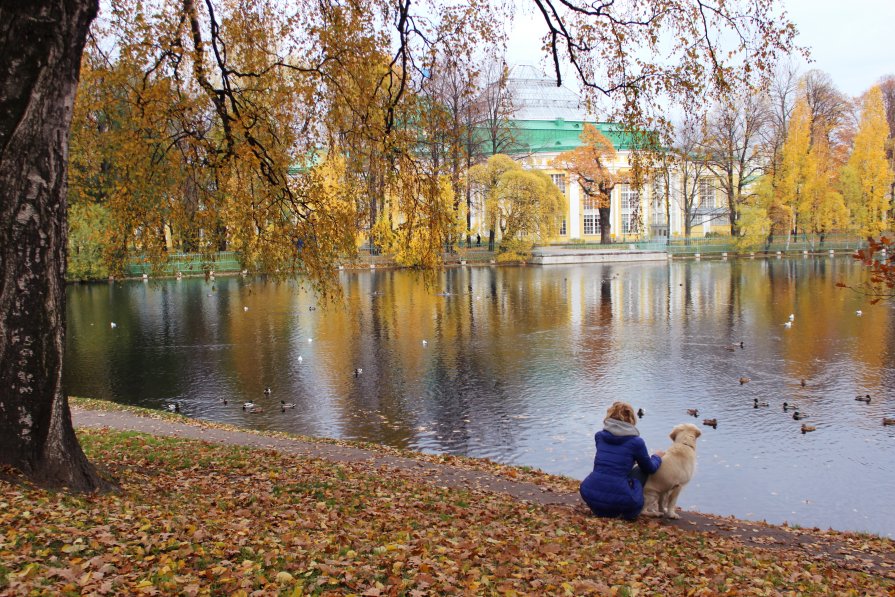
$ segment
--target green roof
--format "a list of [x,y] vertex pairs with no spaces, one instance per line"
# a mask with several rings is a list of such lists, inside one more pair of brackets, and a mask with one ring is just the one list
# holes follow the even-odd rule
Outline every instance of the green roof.
[[[571,150],[581,145],[580,136],[583,130],[584,125],[589,123],[582,121],[569,121],[561,119],[554,120],[512,120],[511,125],[514,129],[516,150],[512,153],[537,153],[560,152]],[[630,149],[633,145],[631,135],[623,133],[620,129],[620,125],[613,123],[591,123],[614,144],[615,149],[621,151]]]

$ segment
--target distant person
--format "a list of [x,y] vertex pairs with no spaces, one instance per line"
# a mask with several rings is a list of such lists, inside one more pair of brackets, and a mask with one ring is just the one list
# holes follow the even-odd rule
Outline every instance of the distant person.
[[481,246],[481,238],[480,234],[477,234],[476,239],[476,246],[479,247]]
[[596,451],[593,470],[580,485],[580,494],[587,505],[597,516],[635,520],[644,507],[643,486],[648,475],[655,473],[660,468],[662,451],[650,456],[636,426],[636,415],[632,405],[622,402],[616,402],[608,409],[603,429],[595,434]]

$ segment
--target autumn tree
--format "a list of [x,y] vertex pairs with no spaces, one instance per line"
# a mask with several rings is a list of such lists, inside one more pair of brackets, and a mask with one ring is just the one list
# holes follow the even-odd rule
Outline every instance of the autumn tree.
[[710,112],[707,122],[704,152],[706,166],[711,172],[719,190],[724,194],[732,236],[736,234],[739,213],[747,198],[749,185],[764,171],[767,159],[762,142],[762,134],[768,120],[768,110],[765,99],[757,92],[750,92],[741,97],[725,99]]
[[801,94],[807,105],[811,127],[811,144],[819,136],[824,136],[828,147],[835,151],[838,144],[847,142],[847,130],[852,110],[850,99],[838,89],[829,74],[814,68],[806,73],[801,80]]
[[[196,113],[203,128],[183,127],[184,137],[169,130],[168,151],[180,151],[206,169],[213,179],[200,203],[214,224],[202,230],[238,244],[257,263],[305,272],[320,285],[333,284],[333,261],[355,241],[359,196],[346,199],[336,183],[354,173],[327,160],[352,159],[357,153],[350,133],[366,128],[374,194],[365,215],[370,223],[390,192],[381,181],[413,170],[403,136],[392,137],[407,121],[402,102],[424,74],[421,57],[431,50],[432,7],[378,0],[269,3],[261,0],[181,1],[139,3],[133,17],[157,19],[162,28],[153,40],[154,58],[143,65],[144,76],[167,77],[178,92],[202,100]],[[0,54],[0,265],[3,271],[0,299],[5,317],[0,332],[2,460],[47,483],[90,489],[101,484],[76,444],[61,380],[64,338],[64,291],[67,221],[66,185],[69,127],[85,38],[98,7],[97,0],[37,0],[0,3],[0,19],[7,27]],[[547,46],[558,72],[564,54],[589,89],[618,97],[617,110],[632,127],[649,125],[649,107],[657,96],[683,88],[706,93],[726,88],[731,81],[769,74],[778,53],[789,52],[796,29],[774,12],[773,2],[735,0],[716,7],[678,0],[660,6],[649,0],[599,7],[570,3],[566,12],[548,0],[535,0],[547,27]],[[438,179],[429,178],[420,187],[432,200],[420,202],[407,184],[395,185],[408,230],[427,231],[443,222]],[[478,23],[493,18],[486,1],[472,0],[462,7],[457,29],[475,37]],[[281,75],[303,109],[296,112],[287,96],[267,93]],[[351,113],[350,126],[335,125],[330,118],[341,103]],[[250,26],[241,31],[235,24],[240,16]],[[229,201],[227,191],[239,191],[238,200]],[[321,173],[320,159],[332,166]],[[148,239],[157,231],[141,228]]]
[[469,201],[471,194],[467,190],[463,176],[480,154],[476,124],[479,119],[478,106],[475,98],[479,73],[473,68],[472,64],[455,51],[437,56],[423,87],[424,103],[420,112],[421,142],[426,148],[427,162],[433,173],[446,175],[450,180],[454,211],[459,216],[462,201],[466,203],[467,221],[466,230],[470,228]]
[[559,220],[565,211],[565,197],[553,183],[547,174],[539,170],[526,170],[519,167],[506,172],[499,181],[495,193],[496,202],[490,207],[496,212],[503,239],[518,239],[546,241],[554,234]]
[[489,250],[494,252],[498,225],[498,211],[492,208],[499,200],[497,193],[498,186],[504,174],[519,167],[513,159],[504,154],[494,154],[483,164],[476,165],[468,171],[468,178],[470,187],[475,187],[475,192],[480,195],[484,216],[484,222],[489,231]]
[[[895,75],[887,75],[881,79],[879,86],[882,94],[883,102],[885,108],[886,118],[889,128],[889,138],[887,139],[886,154],[890,171],[895,173]],[[895,178],[893,178],[889,189],[890,209],[895,203]]]
[[547,26],[545,45],[550,55],[558,83],[562,80],[562,61],[567,59],[592,100],[608,99],[612,108],[608,118],[621,121],[628,130],[656,130],[670,127],[666,106],[687,98],[720,99],[736,88],[759,87],[773,76],[779,56],[804,51],[794,45],[796,28],[779,15],[777,5],[770,0],[713,4],[676,0],[659,3],[654,0],[633,0],[625,3],[534,0]]
[[611,141],[593,125],[585,123],[580,138],[581,144],[576,148],[560,154],[553,160],[552,165],[568,172],[574,177],[583,193],[597,207],[600,220],[601,244],[611,244],[610,228],[611,198],[612,190],[620,183],[626,180],[627,170],[622,170],[615,164],[618,156],[615,148]]
[[837,166],[833,158],[825,135],[818,135],[811,147],[804,162],[803,180],[796,209],[798,225],[804,233],[819,234],[823,243],[825,235],[835,230],[847,228],[849,213],[841,193],[837,188]]
[[792,61],[783,61],[778,67],[765,92],[767,99],[767,125],[762,132],[763,144],[768,152],[768,171],[774,173],[779,163],[781,152],[789,127],[790,118],[800,89],[799,85],[800,77],[797,67]]
[[[806,169],[811,140],[812,127],[810,109],[803,95],[796,102],[790,120],[785,142],[781,150],[780,162],[774,186],[774,208],[786,214],[784,228],[775,232],[789,232],[798,230],[797,214],[806,180]],[[784,218],[777,218],[779,222]]]
[[566,209],[565,196],[542,170],[525,170],[520,164],[504,154],[498,154],[489,158],[486,163],[474,166],[469,172],[470,183],[484,196],[485,218],[489,225],[501,232],[503,250],[509,241],[524,241],[529,248],[533,241],[545,241],[552,236]]
[[83,454],[75,436],[62,383],[62,366],[65,326],[65,283],[67,228],[66,182],[69,129],[83,49],[90,24],[98,10],[97,0],[48,0],[0,4],[0,19],[5,29],[0,41],[0,237],[0,265],[3,275],[0,284],[0,306],[3,314],[0,335],[0,461],[47,485],[66,485],[79,490],[94,490],[108,486]]
[[505,61],[494,55],[488,58],[482,72],[481,83],[476,101],[477,105],[476,112],[479,118],[477,126],[484,132],[484,150],[491,155],[512,152],[517,142],[517,134],[512,122],[513,113],[515,109],[514,100],[508,85],[510,71]]
[[854,142],[854,147],[842,174],[844,181],[843,188],[856,226],[864,236],[878,236],[886,227],[886,218],[889,207],[888,195],[893,176],[886,158],[886,144],[890,136],[881,89],[876,85],[864,95],[860,123]]
[[714,204],[715,182],[710,167],[708,155],[705,150],[707,143],[705,117],[698,113],[687,113],[676,126],[672,146],[670,150],[673,160],[673,169],[677,174],[678,184],[671,194],[673,201],[682,213],[685,237],[690,238],[694,226],[715,221],[723,217],[725,211],[716,209]]

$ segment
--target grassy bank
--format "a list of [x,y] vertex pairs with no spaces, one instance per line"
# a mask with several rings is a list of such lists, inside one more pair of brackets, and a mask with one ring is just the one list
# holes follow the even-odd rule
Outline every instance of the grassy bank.
[[893,583],[879,577],[845,570],[835,564],[807,561],[798,552],[750,550],[735,541],[669,528],[649,520],[631,524],[597,519],[566,508],[543,508],[502,495],[437,487],[412,470],[376,470],[365,464],[337,464],[267,451],[103,430],[78,432],[89,456],[122,484],[119,495],[73,496],[31,488],[9,471],[0,485],[0,593],[23,594],[340,594],[625,594],[734,593],[740,594],[813,593],[891,594]]

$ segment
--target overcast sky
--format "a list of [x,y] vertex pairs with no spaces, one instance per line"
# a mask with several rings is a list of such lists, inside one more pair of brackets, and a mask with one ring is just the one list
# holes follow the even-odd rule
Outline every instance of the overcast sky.
[[[886,74],[895,74],[895,0],[784,0],[782,4],[799,31],[798,44],[810,47],[813,61],[812,65],[804,65],[802,69],[815,68],[828,72],[841,91],[852,96],[860,95]],[[538,49],[544,28],[532,9],[534,1],[518,0],[519,12],[509,41],[508,58],[511,64],[543,65]]]

